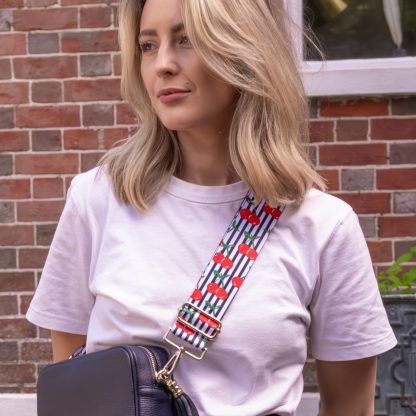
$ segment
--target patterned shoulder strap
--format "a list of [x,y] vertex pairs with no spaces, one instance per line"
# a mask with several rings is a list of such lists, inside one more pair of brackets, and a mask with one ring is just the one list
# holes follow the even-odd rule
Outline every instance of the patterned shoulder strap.
[[253,202],[254,198],[250,190],[237,211],[212,257],[198,281],[196,287],[187,302],[181,306],[174,322],[165,335],[164,340],[177,348],[180,356],[183,352],[197,359],[202,359],[207,350],[209,342],[215,339],[221,330],[221,321],[230,305],[246,278],[268,236],[282,214],[283,207],[272,208],[263,200],[255,206]]

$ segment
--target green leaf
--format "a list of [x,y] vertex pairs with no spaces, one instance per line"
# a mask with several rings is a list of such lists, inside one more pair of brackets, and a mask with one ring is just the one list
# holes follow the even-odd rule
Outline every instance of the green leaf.
[[413,257],[412,253],[408,252],[406,252],[398,258],[394,263],[399,265],[406,262],[410,262],[411,261]]

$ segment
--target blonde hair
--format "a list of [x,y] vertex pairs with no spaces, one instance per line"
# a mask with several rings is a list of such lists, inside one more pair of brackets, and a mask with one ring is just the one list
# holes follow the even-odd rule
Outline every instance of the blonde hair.
[[[221,79],[238,89],[239,95],[229,132],[229,147],[231,163],[237,174],[254,193],[256,200],[265,199],[271,204],[284,203],[301,203],[308,189],[314,185],[324,190],[323,180],[312,167],[307,152],[307,103],[291,44],[287,25],[288,19],[279,0],[182,0],[182,16],[187,35],[195,51],[206,66]],[[140,50],[137,45],[140,19],[144,1],[132,0],[121,0],[119,12],[119,34],[122,62],[121,90],[124,98],[131,106],[141,122],[137,131],[120,146],[110,150],[100,161],[99,165],[105,165],[114,185],[116,194],[120,200],[133,206],[141,212],[145,212],[156,196],[167,183],[172,175],[180,169],[180,151],[176,133],[164,127],[154,110],[140,75]]]

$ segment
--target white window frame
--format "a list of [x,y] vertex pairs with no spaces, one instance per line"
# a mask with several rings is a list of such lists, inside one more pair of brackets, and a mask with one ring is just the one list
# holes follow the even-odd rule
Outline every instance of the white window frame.
[[416,57],[381,58],[375,59],[359,59],[316,61],[303,61],[302,46],[303,40],[299,28],[303,28],[303,0],[285,0],[286,8],[294,24],[293,35],[296,51],[303,78],[306,91],[308,96],[336,96],[355,95],[412,94],[416,93]]

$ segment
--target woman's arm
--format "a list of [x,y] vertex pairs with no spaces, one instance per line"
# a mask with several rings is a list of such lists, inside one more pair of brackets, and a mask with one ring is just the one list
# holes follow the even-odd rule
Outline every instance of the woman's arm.
[[377,356],[362,359],[349,361],[326,361],[316,360],[316,365],[321,401],[321,408],[318,416],[374,416],[374,404],[377,358]]
[[75,334],[57,331],[51,331],[52,343],[53,355],[53,359],[55,362],[64,360],[69,358],[69,357],[76,349],[85,344],[86,340],[86,336],[84,335]]

